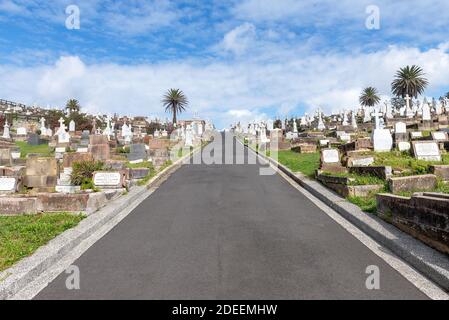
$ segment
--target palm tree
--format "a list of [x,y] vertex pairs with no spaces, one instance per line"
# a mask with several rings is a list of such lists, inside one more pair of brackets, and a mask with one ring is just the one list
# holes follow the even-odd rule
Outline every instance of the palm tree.
[[393,94],[399,97],[405,98],[407,96],[416,98],[423,93],[428,84],[428,80],[423,76],[425,75],[421,67],[415,65],[411,66],[407,66],[398,70],[395,78],[391,85]]
[[71,112],[79,112],[81,108],[78,100],[74,99],[71,99],[67,101],[66,106],[66,110],[69,110]]
[[178,89],[171,89],[167,91],[167,92],[164,96],[162,102],[165,108],[165,111],[173,114],[173,125],[176,125],[177,119],[177,114],[183,112],[187,106],[188,105],[188,101],[186,96],[185,95],[182,90]]
[[371,107],[374,106],[379,103],[381,99],[378,95],[377,89],[373,87],[366,87],[362,92],[359,99],[361,105],[367,107],[367,106]]

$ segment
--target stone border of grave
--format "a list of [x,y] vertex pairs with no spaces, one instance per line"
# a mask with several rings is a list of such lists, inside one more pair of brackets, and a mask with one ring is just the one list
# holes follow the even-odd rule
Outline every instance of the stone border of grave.
[[425,276],[433,281],[443,289],[449,292],[449,261],[445,255],[426,245],[420,241],[405,233],[378,217],[364,212],[358,207],[322,185],[317,181],[309,179],[301,173],[295,173],[273,159],[262,154],[257,151],[245,146],[256,154],[261,158],[275,166],[302,187],[335,211],[348,221],[380,244],[388,249],[405,261]]
[[45,245],[36,250],[32,255],[23,259],[10,268],[0,272],[0,300],[10,299],[19,292],[42,275],[50,268],[57,263],[84,241],[96,233],[106,224],[114,219],[122,213],[122,211],[126,211],[122,218],[113,225],[113,227],[129,214],[136,207],[147,198],[172,174],[180,168],[186,160],[202,150],[204,145],[181,158],[171,165],[159,173],[149,181],[147,185],[136,187],[130,190],[128,194],[112,201],[105,207],[81,221],[77,226],[64,232]]

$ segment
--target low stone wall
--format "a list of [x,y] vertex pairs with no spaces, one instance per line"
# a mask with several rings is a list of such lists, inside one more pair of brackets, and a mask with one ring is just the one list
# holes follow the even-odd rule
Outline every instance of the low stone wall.
[[36,214],[42,212],[73,212],[77,213],[82,212],[89,214],[96,211],[107,204],[110,201],[119,196],[123,193],[124,189],[118,189],[114,190],[105,190],[100,192],[94,193],[66,194],[60,193],[39,193],[31,195],[19,195],[0,197],[0,215],[9,215]]
[[430,172],[440,178],[445,181],[449,181],[449,165],[433,165],[431,166],[430,167]]
[[350,173],[354,173],[360,175],[368,175],[377,177],[381,179],[385,180],[392,175],[392,168],[388,166],[352,166],[354,167],[349,167],[349,171]]
[[437,184],[437,177],[432,174],[427,174],[425,175],[421,175],[401,177],[394,177],[388,179],[389,190],[393,193],[405,192],[422,191],[428,190],[430,191],[436,188]]
[[317,180],[319,181],[328,188],[334,191],[340,195],[344,197],[353,196],[361,197],[365,197],[369,195],[383,190],[384,186],[382,185],[355,185],[357,186],[348,185],[353,179],[351,178],[334,176],[324,175],[317,172]]
[[449,195],[429,193],[418,193],[411,197],[404,197],[388,194],[379,194],[376,196],[377,200],[377,211],[380,216],[394,225],[403,231],[406,232],[438,250],[449,254]]

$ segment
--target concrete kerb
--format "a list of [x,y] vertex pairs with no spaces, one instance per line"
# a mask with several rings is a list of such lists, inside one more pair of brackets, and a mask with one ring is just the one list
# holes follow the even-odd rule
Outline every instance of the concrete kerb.
[[201,150],[201,148],[195,150],[191,153],[179,159],[174,163],[159,173],[149,181],[147,185],[134,187],[128,194],[112,201],[109,205],[102,208],[82,221],[74,228],[68,230],[53,239],[47,244],[41,247],[34,253],[30,256],[23,259],[10,268],[0,272],[0,300],[8,299],[40,276],[43,272],[65,256],[69,252],[94,233],[125,209],[131,206],[136,206],[144,200],[173,173],[182,166],[183,162],[188,159]]
[[369,215],[364,212],[357,206],[349,202],[323,186],[318,182],[310,179],[301,173],[295,173],[275,160],[260,153],[247,146],[246,147],[256,153],[259,157],[272,164],[313,195],[330,207],[347,220],[365,233],[379,243],[407,262],[413,267],[446,291],[449,292],[449,260],[447,256],[429,247],[418,240],[394,227],[377,216]]

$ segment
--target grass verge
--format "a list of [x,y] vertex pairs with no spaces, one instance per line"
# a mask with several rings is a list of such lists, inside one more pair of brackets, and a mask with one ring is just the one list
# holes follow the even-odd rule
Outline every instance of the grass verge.
[[303,154],[297,153],[290,150],[280,150],[278,153],[278,162],[287,167],[294,172],[300,172],[311,178],[314,178],[315,172],[319,167],[320,163],[320,153]]
[[55,214],[24,215],[20,216],[0,216],[0,271],[4,270],[10,267],[18,261],[32,254],[40,247],[44,245],[63,232],[76,226],[79,222],[85,218],[83,215],[73,215],[66,213],[59,213]]
[[16,141],[16,145],[20,148],[21,156],[21,158],[26,158],[27,155],[31,153],[32,154],[40,154],[44,156],[48,156],[52,155],[53,151],[54,150],[47,145],[49,144],[35,145],[37,146],[30,145],[26,142],[22,141]]

